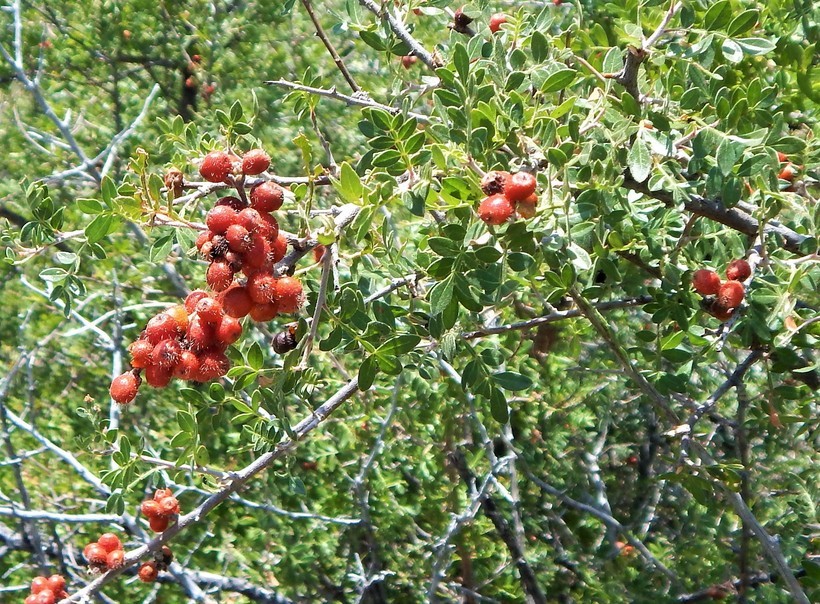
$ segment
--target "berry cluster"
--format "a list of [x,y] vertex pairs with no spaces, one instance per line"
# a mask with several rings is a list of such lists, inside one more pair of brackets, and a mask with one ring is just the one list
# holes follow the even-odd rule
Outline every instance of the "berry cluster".
[[[225,350],[243,334],[239,319],[248,316],[256,322],[268,322],[278,315],[297,312],[305,300],[300,280],[290,276],[274,277],[274,265],[286,256],[288,242],[271,213],[279,209],[284,201],[284,190],[274,183],[266,181],[251,187],[247,201],[231,196],[221,198],[206,216],[207,229],[201,233],[195,245],[209,264],[205,280],[213,293],[197,290],[187,297],[184,304],[172,307],[150,319],[140,338],[130,345],[132,370],[113,379],[110,389],[111,398],[122,405],[133,401],[144,378],[150,386],[160,388],[167,386],[173,378],[204,382],[223,377],[231,366]],[[205,156],[199,171],[205,179],[214,182],[233,180],[241,196],[245,198],[242,177],[263,173],[270,166],[270,158],[262,149],[254,149],[240,159],[225,152],[214,151]],[[234,279],[240,271],[247,279],[241,283]],[[171,184],[181,186],[181,178],[175,178]]]
[[86,546],[82,552],[89,565],[93,570],[102,571],[120,568],[124,563],[125,553],[120,539],[112,533],[105,533],[99,537],[97,541]]
[[168,546],[162,546],[161,550],[155,553],[154,560],[144,562],[140,567],[138,571],[138,578],[142,581],[148,583],[155,581],[160,571],[167,570],[173,559],[173,554]]
[[712,315],[724,322],[729,319],[745,297],[745,289],[742,282],[748,279],[751,275],[751,268],[748,262],[742,258],[731,262],[726,269],[727,282],[722,282],[719,276],[716,272],[706,269],[700,269],[694,272],[692,279],[692,286],[700,294],[708,297],[704,300],[705,306]]
[[24,600],[24,604],[52,604],[68,597],[66,590],[66,581],[61,575],[55,574],[49,577],[45,577],[39,576],[34,578],[31,583],[31,588],[30,595]]
[[535,192],[536,186],[536,179],[532,174],[525,172],[519,172],[514,174],[504,171],[490,171],[483,176],[481,183],[482,190],[487,196],[480,203],[478,209],[478,216],[486,223],[492,225],[501,225],[511,218],[515,212],[524,218],[533,218],[538,200]]
[[178,515],[180,511],[180,506],[177,498],[172,495],[170,489],[158,489],[155,493],[152,499],[143,501],[141,505],[141,510],[143,514],[148,519],[151,530],[160,534],[168,528],[170,521]]

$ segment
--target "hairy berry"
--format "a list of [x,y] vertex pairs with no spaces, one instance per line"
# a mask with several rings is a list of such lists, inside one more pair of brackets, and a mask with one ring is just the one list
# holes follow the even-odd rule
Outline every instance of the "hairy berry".
[[222,305],[217,299],[210,297],[206,297],[199,301],[196,307],[197,316],[203,321],[208,324],[217,324],[223,318],[223,310]]
[[508,22],[505,14],[501,13],[497,13],[492,15],[489,21],[489,28],[494,34],[500,30],[502,24]]
[[288,241],[283,233],[279,232],[275,241],[271,242],[270,260],[274,263],[281,261],[287,253]]
[[293,313],[298,311],[304,301],[303,296],[303,289],[299,280],[293,277],[286,276],[281,278],[276,281],[274,297],[280,313]]
[[145,369],[145,381],[151,386],[155,388],[164,388],[169,384],[173,377],[173,368],[164,368],[152,365]]
[[152,364],[158,368],[172,371],[179,361],[182,350],[180,343],[174,339],[168,339],[160,342],[155,346],[151,356]]
[[260,219],[257,225],[256,231],[264,236],[269,241],[273,241],[279,236],[279,226],[278,222],[270,213],[264,212],[260,212]]
[[213,326],[206,323],[197,316],[190,322],[188,330],[186,334],[186,340],[191,349],[196,352],[209,348],[213,345],[215,336],[215,330]]
[[233,208],[227,205],[219,205],[211,209],[206,216],[206,224],[209,230],[215,234],[224,234],[231,225],[237,223],[239,213]]
[[534,175],[526,172],[519,172],[512,175],[506,185],[505,190],[505,194],[510,201],[515,202],[525,199],[535,192],[536,186],[536,180]]
[[145,339],[138,339],[130,345],[129,350],[131,357],[131,366],[135,368],[143,368],[151,363],[151,352],[153,351],[154,345]]
[[222,319],[216,331],[216,340],[223,346],[227,346],[237,341],[242,333],[242,327],[238,319],[227,315],[222,317]]
[[219,292],[223,291],[229,287],[233,281],[233,271],[229,264],[225,262],[217,261],[210,264],[206,274],[206,280],[208,284],[214,291]]
[[261,225],[261,213],[252,207],[248,207],[238,213],[236,222],[245,228],[250,232],[259,232]]
[[235,196],[226,196],[221,198],[216,202],[215,207],[222,206],[226,206],[234,209],[237,213],[243,209],[247,207],[247,203],[246,203],[239,198]]
[[97,542],[101,546],[108,552],[122,549],[122,544],[119,538],[115,534],[111,533],[105,533],[100,536]]
[[271,161],[269,156],[263,149],[253,149],[244,154],[242,158],[242,172],[246,175],[257,175],[267,170],[270,166]]
[[189,314],[194,313],[196,308],[197,303],[202,299],[211,295],[203,290],[195,290],[188,294],[185,300],[185,307]]
[[510,173],[506,171],[490,171],[485,174],[482,179],[480,185],[483,192],[487,195],[492,195],[504,192],[506,184],[510,177]]
[[171,517],[176,515],[180,513],[180,508],[178,500],[173,496],[163,498],[159,503],[160,507],[160,515],[163,517]]
[[478,209],[478,214],[481,220],[490,225],[500,225],[507,221],[512,215],[514,211],[513,203],[504,195],[497,194],[486,197],[482,200]]
[[257,273],[248,278],[247,287],[248,293],[252,301],[258,304],[261,304],[274,302],[277,284],[276,280],[272,275],[261,273]]
[[232,156],[225,152],[219,151],[212,151],[205,156],[200,166],[200,173],[205,180],[216,183],[225,181],[232,171],[233,165],[233,160]]
[[106,565],[108,569],[115,569],[119,568],[123,566],[124,562],[125,553],[122,549],[118,549],[113,551],[109,552],[106,558]]
[[277,210],[282,206],[284,199],[284,190],[278,185],[272,182],[263,182],[251,188],[249,196],[251,207],[260,212],[272,212]]
[[42,590],[35,596],[36,600],[36,604],[55,604],[56,600],[57,600],[56,595],[50,588],[47,587]]
[[187,328],[189,319],[188,315],[189,313],[184,305],[174,305],[165,311],[165,313],[172,317],[177,322],[177,331],[179,334],[184,333]]
[[54,574],[49,577],[47,583],[47,587],[52,590],[56,595],[66,590],[66,581],[63,576],[58,574]]
[[250,297],[246,288],[238,285],[233,285],[221,295],[221,299],[223,307],[224,313],[229,316],[239,319],[247,315],[250,311],[253,305],[253,301]]
[[175,365],[173,376],[185,380],[193,380],[198,373],[199,365],[199,360],[196,354],[188,350],[183,350],[180,356],[179,362]]
[[141,502],[141,511],[145,517],[151,519],[160,516],[161,511],[159,501],[152,499]]
[[706,269],[699,269],[692,274],[692,285],[695,290],[702,295],[714,295],[718,293],[721,285],[721,280],[716,272]]
[[173,496],[173,492],[168,488],[159,488],[154,492],[153,499],[156,501],[160,501],[165,498]]
[[113,400],[120,404],[127,404],[133,401],[136,396],[138,390],[141,382],[140,378],[134,373],[130,371],[122,374],[113,379],[109,391],[110,395]]
[[102,546],[95,542],[88,545],[84,548],[83,553],[84,557],[90,564],[99,565],[105,565],[108,552],[102,547]]
[[721,285],[717,294],[716,304],[725,309],[733,309],[740,305],[745,295],[745,288],[739,281],[727,281]]
[[271,244],[261,233],[253,233],[250,238],[251,244],[248,251],[244,255],[244,265],[252,269],[259,269],[272,264],[269,258],[272,248]]
[[250,310],[249,315],[253,321],[262,323],[270,321],[278,315],[278,307],[276,303],[264,303],[260,304],[255,304]]
[[252,244],[249,232],[245,227],[239,224],[232,224],[227,230],[225,235],[229,248],[233,251],[239,253],[244,253],[248,251]]
[[731,262],[728,266],[726,271],[727,279],[743,282],[751,276],[751,268],[748,262],[744,259],[738,259]]
[[145,333],[145,337],[150,343],[155,345],[161,341],[167,339],[173,339],[181,335],[184,331],[179,329],[179,324],[172,316],[166,313],[162,313],[152,318],[146,325]]
[[[138,571],[138,576],[141,582],[150,583],[155,581],[158,575],[158,571],[155,563],[149,561],[142,564]],[[158,532],[163,532],[161,531],[155,531]]]
[[196,379],[203,382],[212,380],[224,376],[230,368],[230,361],[224,353],[218,350],[211,349],[200,354],[200,367]]
[[209,230],[203,230],[197,237],[195,244],[198,251],[201,251],[204,245],[209,242],[213,235]]

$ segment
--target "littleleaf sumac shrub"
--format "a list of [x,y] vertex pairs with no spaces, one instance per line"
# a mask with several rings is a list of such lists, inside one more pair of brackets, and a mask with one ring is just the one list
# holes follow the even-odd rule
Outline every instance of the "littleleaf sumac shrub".
[[157,6],[126,0],[116,5],[36,2],[10,4],[0,32],[0,128],[6,145],[0,226],[2,284],[0,406],[0,570],[14,602],[83,601],[97,592],[118,603],[160,595],[167,603],[242,598],[255,602],[541,602],[706,601],[810,602],[820,598],[817,459],[819,170],[818,9],[811,3],[685,0],[456,4],[445,0],[296,2]]

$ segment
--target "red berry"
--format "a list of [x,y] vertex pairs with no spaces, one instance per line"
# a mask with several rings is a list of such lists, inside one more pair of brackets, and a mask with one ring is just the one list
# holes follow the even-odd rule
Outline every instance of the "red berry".
[[145,380],[151,387],[158,388],[163,388],[167,386],[173,377],[173,368],[164,368],[152,365],[145,368]]
[[276,303],[269,303],[257,304],[252,307],[249,313],[249,315],[253,321],[262,323],[270,321],[278,315],[278,307]]
[[320,243],[313,249],[313,253],[314,261],[318,263],[322,261],[323,258],[326,251],[326,247]]
[[280,232],[275,241],[272,242],[271,249],[270,258],[273,263],[281,261],[287,253],[288,241],[284,234]]
[[[154,582],[158,575],[158,571],[155,563],[150,561],[142,564],[139,569],[138,574],[139,579],[143,582],[148,583]],[[161,531],[155,531],[158,532],[163,532]]]
[[525,199],[535,192],[536,186],[536,180],[534,175],[526,172],[519,172],[511,176],[505,187],[505,194],[511,202],[515,202]]
[[717,294],[716,304],[725,309],[733,309],[740,305],[745,295],[745,289],[741,282],[735,281],[727,281],[721,285]]
[[191,349],[196,352],[210,348],[214,344],[215,332],[214,326],[208,324],[203,321],[197,316],[191,322],[188,330],[186,334],[186,340]]
[[276,281],[275,290],[275,300],[278,306],[278,311],[285,314],[297,312],[301,306],[304,300],[303,289],[299,280],[293,277],[286,277],[281,278]]
[[706,269],[699,269],[692,274],[692,285],[695,290],[702,295],[716,295],[721,285],[721,280],[716,272]]
[[728,280],[744,281],[751,276],[751,268],[748,262],[744,259],[733,260],[728,266],[726,272]]
[[168,339],[160,342],[155,346],[151,356],[152,364],[158,368],[172,371],[179,361],[182,350],[180,343],[174,339]]
[[505,14],[501,13],[496,13],[491,16],[489,23],[489,28],[494,34],[500,30],[502,24],[508,22]]
[[788,161],[788,156],[784,153],[778,151],[777,154],[778,161],[781,163],[784,163]]
[[167,488],[161,488],[156,490],[154,496],[153,494],[153,499],[158,502],[167,497],[173,496],[171,489]]
[[210,182],[224,182],[231,173],[233,168],[233,157],[227,153],[220,151],[212,151],[204,157],[200,167],[200,173],[204,179]]
[[264,212],[260,212],[260,220],[257,226],[256,231],[264,236],[269,241],[275,241],[279,234],[279,226],[278,222],[270,213]]
[[97,543],[91,543],[84,548],[83,553],[84,557],[90,564],[99,565],[105,565],[108,552],[103,547]]
[[[49,577],[47,583],[48,588],[52,590],[56,595],[66,590],[66,581],[64,577],[58,574],[54,574]],[[32,593],[36,593],[33,590],[32,588]]]
[[267,170],[270,166],[271,161],[269,156],[263,149],[254,149],[247,152],[242,158],[242,172],[246,175],[257,175]]
[[513,203],[505,196],[500,194],[495,194],[483,199],[480,204],[478,210],[478,214],[481,220],[490,225],[500,225],[507,221],[512,215],[514,211]]
[[236,196],[226,196],[221,198],[216,202],[215,207],[220,206],[226,206],[234,209],[237,213],[248,206],[248,205]]
[[481,181],[480,185],[483,192],[487,195],[492,195],[505,192],[506,184],[510,177],[510,173],[506,171],[490,171],[485,174]]
[[206,214],[206,223],[210,231],[215,234],[224,234],[231,225],[237,223],[239,212],[227,205],[220,205],[213,208]]
[[189,314],[194,313],[196,308],[197,303],[202,299],[211,295],[203,290],[194,290],[186,297],[185,302],[185,307]]
[[56,594],[50,589],[46,587],[37,594],[36,595],[36,604],[55,604],[56,600]]
[[171,517],[176,515],[180,513],[180,508],[178,500],[174,496],[170,496],[162,499],[159,503],[161,512],[161,516],[166,517]]
[[152,318],[148,323],[145,330],[145,337],[150,343],[155,345],[161,341],[167,339],[175,339],[185,331],[179,329],[179,325],[176,319],[167,313],[162,313]]
[[277,280],[272,275],[261,273],[257,273],[249,277],[246,287],[251,300],[257,304],[271,303],[275,301],[275,296],[277,284]]
[[137,394],[141,381],[137,375],[130,371],[120,375],[113,379],[109,391],[111,398],[116,402],[120,404],[127,404],[134,400]]
[[195,353],[188,350],[183,350],[179,361],[174,369],[173,376],[185,380],[193,380],[198,373],[199,365],[199,360]]
[[119,538],[115,534],[111,533],[105,533],[100,536],[97,542],[102,547],[109,553],[113,551],[122,549],[122,544]]
[[220,351],[214,349],[204,352],[200,356],[200,368],[196,379],[203,382],[212,380],[224,376],[230,368],[230,362],[226,355]]
[[138,339],[130,345],[129,350],[131,357],[131,366],[135,368],[145,368],[151,361],[151,353],[154,347],[147,339]]
[[120,549],[109,552],[106,559],[106,566],[110,569],[116,569],[122,567],[124,563],[125,552],[121,549]]
[[158,501],[152,499],[141,502],[141,511],[146,518],[151,519],[160,516],[161,511],[160,506]]
[[196,308],[197,315],[201,320],[208,324],[216,324],[222,319],[223,313],[222,305],[216,298],[207,297],[199,301]]
[[228,263],[222,262],[214,262],[210,264],[206,274],[206,280],[208,284],[214,291],[219,292],[223,291],[229,287],[233,281],[233,271]]
[[251,188],[250,193],[250,206],[260,212],[270,212],[278,210],[282,206],[284,199],[284,190],[278,185],[272,182],[263,182]]
[[165,313],[172,317],[176,321],[177,327],[177,332],[180,334],[184,333],[187,328],[189,319],[188,314],[189,314],[185,306],[180,304],[181,305],[175,305],[166,310]]
[[778,177],[779,179],[789,181],[793,181],[796,176],[798,171],[794,165],[788,162],[780,171]]
[[261,233],[253,233],[251,236],[251,244],[249,249],[243,256],[245,266],[254,269],[262,268],[267,264],[272,265],[269,259],[272,248],[271,244]]
[[240,224],[232,224],[226,231],[225,237],[231,250],[238,253],[244,253],[248,251],[252,244],[248,230]]
[[250,232],[259,232],[260,228],[261,218],[260,212],[252,207],[248,207],[238,213],[236,222],[245,228]]
[[253,306],[253,302],[248,293],[246,288],[238,285],[234,285],[224,292],[221,299],[223,307],[224,313],[229,316],[239,319],[247,315]]
[[149,517],[149,526],[153,532],[160,533],[165,531],[168,527],[169,523],[169,518],[159,516]]
[[201,251],[206,242],[210,241],[213,234],[208,230],[203,230],[198,236],[195,243],[197,250]]
[[535,217],[538,200],[538,196],[534,193],[525,199],[518,202],[515,207],[517,214],[523,218],[529,219]]
[[402,65],[405,69],[409,69],[409,68],[418,61],[417,57],[410,55],[406,55],[401,57],[401,61]]
[[43,589],[50,588],[47,577],[37,576],[32,580],[31,585],[31,594],[36,594],[43,590]]
[[30,594],[32,595],[27,596],[25,600],[24,599],[24,604],[38,604],[38,596],[34,594]]
[[230,316],[223,316],[222,320],[219,325],[216,332],[216,339],[220,345],[225,346],[232,344],[238,340],[242,333],[242,327],[238,319]]

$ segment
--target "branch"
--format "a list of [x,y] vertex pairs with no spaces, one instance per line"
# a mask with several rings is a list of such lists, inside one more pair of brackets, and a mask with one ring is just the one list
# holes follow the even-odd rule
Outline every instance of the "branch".
[[357,84],[348,70],[345,64],[341,58],[325,33],[317,17],[309,0],[301,0],[301,1],[313,23],[317,34],[323,43],[333,59],[336,65],[351,88],[355,92],[359,92],[361,89]]
[[380,7],[374,0],[359,0],[359,3],[375,15],[386,22],[392,31],[404,42],[411,48],[411,54],[416,56],[432,70],[434,71],[440,66],[435,58],[411,35],[402,21],[389,11],[388,4],[384,4]]

